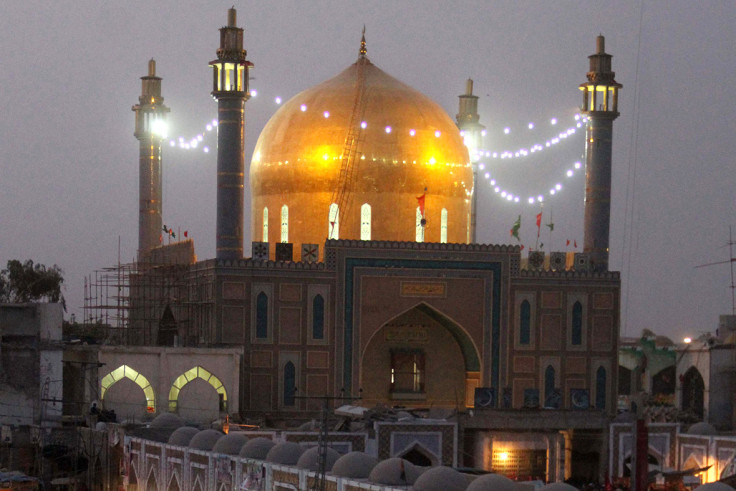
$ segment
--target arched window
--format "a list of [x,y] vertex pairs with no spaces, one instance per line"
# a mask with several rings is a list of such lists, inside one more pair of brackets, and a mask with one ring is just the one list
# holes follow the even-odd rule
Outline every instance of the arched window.
[[170,389],[169,396],[169,411],[174,413],[177,409],[179,395],[184,386],[195,379],[200,378],[209,383],[218,394],[219,402],[219,411],[227,411],[227,395],[226,390],[222,382],[213,374],[201,366],[196,366],[185,372],[176,378]]
[[101,383],[100,399],[103,400],[107,390],[114,384],[123,378],[128,378],[138,385],[143,391],[146,399],[147,407],[149,412],[155,412],[155,401],[153,388],[147,378],[129,366],[125,365],[124,364],[112,371],[102,378]]
[[572,309],[572,328],[571,339],[572,345],[582,345],[583,311],[582,304],[578,301],[576,301]]
[[312,335],[313,339],[324,339],[324,298],[318,294],[313,298],[312,311]]
[[368,203],[364,203],[361,207],[361,240],[371,240],[371,207]]
[[424,236],[425,228],[422,223],[423,216],[419,207],[416,207],[416,242],[424,242]]
[[545,407],[559,407],[559,402],[555,400],[555,368],[549,364],[545,370],[544,382],[545,402]]
[[295,365],[290,361],[285,364],[283,376],[284,377],[283,390],[283,402],[284,406],[294,406],[295,404],[296,375]]
[[531,309],[530,304],[528,300],[524,300],[520,305],[519,334],[519,344],[524,345],[530,345],[531,327]]
[[683,376],[682,383],[682,391],[681,406],[682,410],[691,412],[698,420],[702,421],[704,416],[704,380],[696,367],[690,367]]
[[256,302],[256,338],[265,339],[268,337],[268,297],[265,292],[260,292],[257,297]]
[[336,203],[332,203],[329,208],[328,219],[328,239],[336,240],[339,239],[339,207]]
[[289,218],[288,213],[288,206],[283,204],[281,211],[281,243],[288,243],[288,222]]
[[606,387],[607,383],[606,379],[607,377],[605,367],[604,369],[602,366],[597,369],[596,374],[596,390],[595,407],[598,409],[605,409],[606,403]]
[[264,206],[263,213],[263,219],[262,240],[264,242],[268,242],[268,208]]
[[447,209],[443,208],[441,211],[441,232],[440,243],[447,243],[448,237],[448,214]]

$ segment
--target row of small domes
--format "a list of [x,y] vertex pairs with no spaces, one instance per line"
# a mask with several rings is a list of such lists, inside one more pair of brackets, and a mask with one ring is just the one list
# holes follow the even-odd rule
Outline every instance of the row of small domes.
[[[327,447],[326,469],[332,476],[355,479],[364,479],[380,485],[411,485],[414,491],[518,491],[518,483],[498,474],[488,474],[478,477],[464,474],[446,466],[425,467],[417,466],[404,459],[395,457],[380,461],[375,457],[356,451],[341,455],[334,449]],[[181,418],[171,413],[165,413],[158,416],[150,425],[155,428],[176,428],[167,440],[169,444],[198,450],[247,458],[314,471],[318,470],[319,460],[318,447],[306,448],[294,442],[276,443],[268,438],[258,437],[250,439],[242,432],[223,433],[212,429],[201,430],[183,425]],[[576,491],[575,487],[562,483],[552,483],[543,487],[538,491]],[[713,483],[698,487],[696,491],[735,491],[722,483]]]

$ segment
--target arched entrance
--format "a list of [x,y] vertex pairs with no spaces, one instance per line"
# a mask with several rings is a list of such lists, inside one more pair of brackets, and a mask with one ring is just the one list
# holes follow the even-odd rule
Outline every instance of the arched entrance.
[[180,416],[186,420],[197,421],[210,421],[219,417],[220,413],[227,411],[227,393],[223,384],[218,377],[203,367],[195,366],[182,374],[175,379],[169,392],[169,411],[178,412]]
[[703,421],[704,417],[704,382],[702,377],[696,367],[690,367],[683,376],[682,381],[682,388],[681,409],[692,413],[699,421]]
[[385,323],[371,338],[364,350],[361,359],[361,374],[362,404],[369,405],[377,404],[446,407],[465,406],[469,383],[476,385],[479,377],[480,363],[476,348],[464,330],[450,319],[426,304],[420,304]]

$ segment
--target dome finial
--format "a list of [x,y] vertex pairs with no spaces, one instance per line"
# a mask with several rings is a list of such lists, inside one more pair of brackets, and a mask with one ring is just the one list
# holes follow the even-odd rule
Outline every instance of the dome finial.
[[367,52],[365,36],[365,24],[363,27],[359,53],[361,58],[363,58],[366,56]]

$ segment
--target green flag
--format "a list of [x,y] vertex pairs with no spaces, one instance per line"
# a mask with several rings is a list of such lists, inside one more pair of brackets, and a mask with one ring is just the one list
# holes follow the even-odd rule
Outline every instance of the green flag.
[[517,219],[514,223],[510,231],[510,235],[520,241],[519,234],[521,216],[519,215]]

